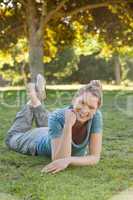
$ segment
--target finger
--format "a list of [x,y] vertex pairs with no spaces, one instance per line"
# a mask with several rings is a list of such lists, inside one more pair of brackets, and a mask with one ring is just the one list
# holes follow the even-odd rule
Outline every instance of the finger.
[[51,166],[47,167],[47,166],[43,168],[41,172],[43,173],[44,171],[46,173],[51,171],[57,168],[55,166]]
[[48,168],[48,166],[46,166],[41,170],[42,174],[43,172],[47,172]]
[[75,110],[74,109],[70,110],[74,113],[75,113]]
[[64,169],[59,168],[55,170],[51,173],[54,174],[55,174],[63,170]]
[[76,113],[74,109],[71,110],[72,116],[75,116],[75,112]]
[[49,169],[48,167],[47,172],[51,172],[57,169],[55,166],[50,168]]
[[47,173],[47,168],[43,168],[41,171],[41,173],[45,173],[43,172]]
[[53,162],[49,163],[49,164],[44,166],[44,168],[48,168],[53,167],[55,163]]
[[46,172],[52,171],[53,170],[57,168],[57,166],[53,163],[50,164],[45,166],[43,171]]

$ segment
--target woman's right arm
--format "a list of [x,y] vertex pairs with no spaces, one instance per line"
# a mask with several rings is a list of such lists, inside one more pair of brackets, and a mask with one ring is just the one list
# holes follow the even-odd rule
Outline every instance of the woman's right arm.
[[72,127],[74,124],[76,120],[76,116],[74,112],[70,110],[66,110],[65,113],[65,122],[62,135],[59,137],[52,139],[51,143],[52,147],[52,159],[53,161],[58,159],[63,158],[70,157],[71,155],[72,132]]

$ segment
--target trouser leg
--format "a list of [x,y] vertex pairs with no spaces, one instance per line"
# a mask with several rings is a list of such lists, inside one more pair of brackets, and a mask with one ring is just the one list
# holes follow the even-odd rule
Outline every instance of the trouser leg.
[[[47,126],[48,116],[48,112],[41,106],[34,108],[28,105],[27,105],[19,112],[18,112],[16,116],[13,124],[9,130],[8,133],[6,140],[6,143],[9,148],[18,152],[25,154],[36,155],[36,148],[38,140],[41,137],[46,137],[47,131],[46,127],[43,126]],[[38,127],[43,127],[41,128],[36,128],[32,129],[31,130],[32,126],[33,119],[35,119]]]
[[48,117],[49,111],[46,110],[45,107],[44,108],[41,104],[40,106],[34,108],[33,112],[35,121],[36,122],[36,126],[39,127],[47,127],[48,125]]
[[33,116],[33,108],[29,105],[25,105],[20,112],[17,113],[12,125],[7,134],[6,141],[7,146],[9,142],[9,141],[12,136],[17,134],[20,133],[24,133],[31,129],[32,128]]

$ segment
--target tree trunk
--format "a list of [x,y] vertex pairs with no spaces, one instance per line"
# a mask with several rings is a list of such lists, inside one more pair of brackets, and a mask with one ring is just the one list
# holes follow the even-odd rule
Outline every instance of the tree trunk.
[[120,85],[121,81],[121,66],[118,53],[115,53],[114,56],[114,69],[115,77],[115,81],[116,85]]
[[21,67],[20,66],[21,72],[21,74],[23,78],[24,84],[26,87],[27,83],[27,79],[25,69],[25,61],[23,61]]
[[40,19],[37,13],[37,10],[35,1],[29,0],[28,0],[27,11],[27,21],[28,33],[29,51],[29,64],[31,75],[31,80],[34,81],[36,77],[37,74],[39,73],[43,74],[44,72],[43,55],[44,57],[43,46],[43,29],[38,33],[39,25],[40,21],[39,21]]
[[29,63],[31,75],[31,79],[34,80],[35,80],[36,75],[39,73],[43,74],[44,72],[43,55],[44,57],[43,46],[43,38],[40,40],[39,41],[35,33],[35,35],[34,35],[32,35],[29,41]]

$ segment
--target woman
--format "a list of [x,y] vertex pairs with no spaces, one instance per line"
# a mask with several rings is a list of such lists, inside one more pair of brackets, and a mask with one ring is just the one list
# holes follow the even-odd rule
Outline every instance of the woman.
[[[93,165],[97,164],[100,159],[100,155],[102,146],[102,115],[99,109],[101,105],[102,101],[102,90],[101,86],[100,81],[93,80],[88,84],[80,89],[73,98],[70,106],[60,109],[58,109],[50,114],[42,107],[41,102],[46,96],[45,89],[45,80],[43,76],[39,74],[37,77],[36,83],[31,83],[28,85],[28,89],[30,100],[24,107],[21,111],[17,113],[16,117],[12,126],[9,131],[6,139],[6,143],[9,148],[16,151],[24,154],[37,155],[43,155],[51,157],[52,162],[43,168],[41,172],[47,172],[56,173],[65,169],[70,165],[81,166]],[[34,119],[36,123],[37,128],[32,129],[32,123]],[[90,151],[87,155],[87,148]]]

